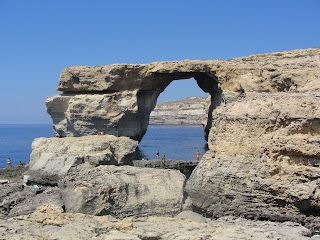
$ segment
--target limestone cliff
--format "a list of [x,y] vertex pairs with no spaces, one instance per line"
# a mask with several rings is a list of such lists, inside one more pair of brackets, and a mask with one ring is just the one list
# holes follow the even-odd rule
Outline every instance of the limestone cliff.
[[205,117],[206,111],[205,112],[206,101],[206,97],[189,97],[182,100],[176,101],[172,101],[161,103],[156,105],[155,109],[151,112],[150,117],[149,124],[170,124],[177,125],[175,124],[182,125],[201,125]]

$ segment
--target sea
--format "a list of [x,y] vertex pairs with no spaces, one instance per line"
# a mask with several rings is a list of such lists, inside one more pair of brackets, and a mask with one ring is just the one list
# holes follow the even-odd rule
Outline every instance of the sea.
[[[207,146],[204,138],[203,127],[199,126],[171,125],[149,125],[146,133],[139,145],[135,154],[135,159],[156,159],[156,152],[159,151],[160,158],[165,155],[166,159],[187,160],[196,160],[196,155],[197,151],[200,151],[202,157],[207,150]],[[53,137],[52,124],[0,124],[0,168],[4,168],[6,165],[6,159],[10,157],[12,165],[16,165],[20,161],[23,163],[28,163],[30,158],[31,151],[31,145],[34,139],[40,137]]]

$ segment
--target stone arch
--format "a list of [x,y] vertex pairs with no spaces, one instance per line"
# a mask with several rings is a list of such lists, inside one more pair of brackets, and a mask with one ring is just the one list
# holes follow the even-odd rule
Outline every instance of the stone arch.
[[[212,121],[212,112],[214,108],[220,105],[222,97],[222,91],[219,85],[218,79],[215,75],[210,73],[196,72],[177,72],[173,73],[160,74],[153,76],[156,81],[160,83],[159,88],[155,91],[148,91],[140,90],[138,96],[138,102],[144,102],[140,105],[142,109],[146,109],[148,110],[142,119],[145,125],[143,133],[143,136],[147,130],[149,119],[150,114],[156,105],[157,100],[160,94],[174,81],[182,81],[186,79],[194,78],[197,84],[201,90],[209,94],[208,101],[206,122],[204,124],[204,132],[205,140],[208,141],[208,136]],[[148,105],[147,101],[144,99],[149,99],[149,103],[152,103],[152,106]]]
[[185,62],[168,62],[138,65],[117,64],[93,67],[70,67],[63,70],[61,74],[59,84],[56,89],[64,93],[48,98],[46,102],[47,110],[53,120],[53,129],[56,137],[64,137],[68,136],[75,137],[89,135],[95,135],[100,132],[117,136],[127,136],[135,140],[140,141],[146,132],[149,122],[149,117],[151,112],[154,108],[158,97],[172,81],[184,79],[194,78],[201,89],[210,95],[211,99],[208,105],[208,117],[205,126],[205,136],[207,141],[208,132],[211,126],[211,112],[221,101],[222,92],[220,88],[218,78],[208,65],[201,62],[198,64],[190,64],[190,60]]

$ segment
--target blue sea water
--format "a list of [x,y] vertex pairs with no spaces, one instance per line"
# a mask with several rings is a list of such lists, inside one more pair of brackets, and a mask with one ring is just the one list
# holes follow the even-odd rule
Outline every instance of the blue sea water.
[[160,159],[164,154],[166,157],[166,159],[187,160],[196,160],[196,154],[199,149],[201,156],[207,151],[207,143],[204,138],[203,126],[168,125],[150,125],[144,137],[140,143],[138,149],[140,153],[140,158],[152,159],[156,159],[156,152],[159,151]]
[[35,138],[42,137],[53,137],[52,124],[0,124],[0,169],[6,166],[6,160],[9,156],[13,165],[17,164],[20,160],[23,164],[29,162],[31,151],[31,144]]
[[[203,136],[203,130],[202,126],[187,126],[165,125],[150,125],[146,134],[140,143],[136,155],[136,159],[146,158],[151,159],[156,159],[156,153],[159,149],[161,159],[161,155],[166,155],[166,159],[189,160],[196,160],[196,153],[199,149],[202,157],[206,150],[206,142]],[[13,165],[17,164],[20,161],[24,163],[29,161],[31,152],[31,145],[34,139],[40,137],[53,137],[52,124],[0,124],[0,168],[6,167],[6,160],[9,156]]]

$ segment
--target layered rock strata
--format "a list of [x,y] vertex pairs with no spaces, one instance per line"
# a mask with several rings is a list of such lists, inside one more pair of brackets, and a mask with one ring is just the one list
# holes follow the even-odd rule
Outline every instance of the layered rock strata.
[[211,215],[217,217],[232,213],[236,215],[254,219],[261,219],[303,221],[310,216],[319,216],[320,212],[320,124],[320,92],[310,92],[308,93],[291,93],[259,94],[240,101],[220,106],[213,112],[214,116],[209,136],[209,143],[210,152],[205,155],[193,173],[187,184],[187,190],[191,197],[195,206],[206,211]]
[[205,117],[206,111],[206,97],[190,97],[185,99],[177,101],[172,101],[161,103],[156,105],[155,109],[151,112],[150,117],[149,124],[158,125],[158,124],[177,125],[202,125]]

